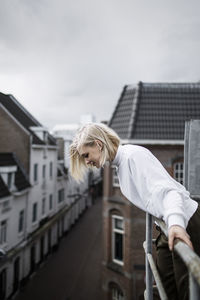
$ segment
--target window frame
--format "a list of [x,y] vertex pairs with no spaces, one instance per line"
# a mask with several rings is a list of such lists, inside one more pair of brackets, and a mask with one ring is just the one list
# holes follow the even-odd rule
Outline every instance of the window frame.
[[43,164],[42,169],[42,179],[44,180],[46,177],[46,164]]
[[[183,161],[175,161],[173,164],[173,175],[174,179],[183,185],[184,183],[184,165]],[[182,174],[182,179],[180,175],[180,174]],[[177,167],[179,168],[176,168]]]
[[112,300],[123,300],[125,299],[122,291],[118,288],[114,286],[110,288],[112,289],[111,290]]
[[[50,212],[53,208],[53,194],[49,194],[49,210]],[[51,202],[51,206],[50,204]]]
[[[122,266],[124,265],[124,255],[125,249],[124,245],[125,227],[124,217],[114,214],[112,214],[112,229],[111,227],[112,233],[111,231],[112,237],[112,261]],[[115,258],[115,233],[121,234],[122,236],[122,260]],[[115,219],[122,220],[123,229],[121,229],[115,228]]]
[[53,177],[53,163],[52,160],[49,164],[49,176],[51,180]]
[[119,183],[119,179],[117,173],[117,166],[115,165],[113,165],[111,166],[112,170],[112,186],[115,187],[120,187]]
[[38,163],[34,163],[33,170],[34,168],[33,175],[33,179],[34,183],[37,183],[38,181]]
[[20,211],[19,214],[18,231],[18,233],[22,233],[24,228],[24,209]]
[[64,195],[65,197],[64,192],[64,188],[60,189],[58,191],[58,202],[59,204],[64,202]]
[[32,223],[36,223],[37,221],[38,207],[38,203],[36,202],[34,202],[32,208]]
[[[7,243],[7,230],[8,224],[7,219],[3,219],[5,220],[1,220],[0,223],[0,245],[3,245]],[[2,226],[2,223],[6,223],[4,224]]]
[[46,207],[45,208],[46,205],[46,199],[44,196],[42,199],[42,205],[41,212],[42,216],[44,216],[46,211],[46,208],[45,210]]

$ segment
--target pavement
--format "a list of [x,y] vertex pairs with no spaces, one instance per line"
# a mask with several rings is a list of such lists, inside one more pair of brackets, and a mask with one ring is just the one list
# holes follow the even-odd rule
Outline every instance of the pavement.
[[102,250],[102,198],[97,198],[95,203],[90,208],[86,209],[77,221],[75,225],[70,229],[68,233],[60,242],[58,250],[51,255],[37,271],[34,275],[17,295],[13,300],[101,300],[101,272]]

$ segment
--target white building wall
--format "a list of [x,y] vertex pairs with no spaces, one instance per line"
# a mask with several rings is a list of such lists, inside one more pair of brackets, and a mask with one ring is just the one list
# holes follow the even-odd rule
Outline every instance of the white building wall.
[[0,249],[1,247],[4,251],[8,251],[14,244],[12,241],[12,225],[11,220],[12,214],[11,214],[13,206],[13,196],[10,196],[0,200],[0,225],[2,221],[6,221],[6,242],[4,243],[0,243]]
[[[31,153],[30,181],[33,186],[31,190],[29,202],[28,215],[28,231],[29,233],[35,230],[38,226],[40,220],[47,216],[52,215],[57,211],[56,202],[56,189],[57,167],[57,149],[50,149],[52,150],[47,149],[45,150],[41,148],[32,148]],[[33,205],[36,201],[37,205],[37,220],[34,224],[32,221]],[[34,183],[34,164],[38,164],[38,180]],[[51,193],[53,197],[53,207],[51,211],[49,208],[49,197]],[[45,198],[45,214],[42,214],[42,199]],[[54,176],[50,177],[50,161],[53,165],[53,175]],[[45,166],[45,178],[43,178],[43,166]]]
[[[26,193],[19,196],[14,196],[13,198],[12,205],[12,209],[10,213],[11,217],[9,222],[10,226],[8,229],[9,237],[9,245],[10,249],[21,242],[25,237],[26,233],[26,208],[28,201],[29,191],[26,192]],[[20,211],[24,210],[24,215],[23,228],[21,232],[19,232],[19,221]]]
[[[64,207],[64,206],[68,205],[68,186],[70,185],[68,185],[65,177],[64,176],[57,179],[56,200],[57,204],[56,202],[56,209],[57,207],[56,211],[58,211]],[[59,203],[59,190],[63,190],[62,189],[64,190],[64,199],[63,201]]]

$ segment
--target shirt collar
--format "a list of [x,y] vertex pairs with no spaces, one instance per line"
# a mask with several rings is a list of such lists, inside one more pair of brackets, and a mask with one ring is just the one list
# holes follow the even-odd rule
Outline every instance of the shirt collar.
[[112,160],[112,164],[117,165],[115,166],[119,166],[121,160],[122,152],[122,145],[119,145],[117,151],[117,152],[113,161]]

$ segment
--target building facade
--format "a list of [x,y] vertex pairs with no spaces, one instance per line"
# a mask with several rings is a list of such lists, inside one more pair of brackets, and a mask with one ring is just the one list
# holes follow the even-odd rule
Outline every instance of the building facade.
[[[200,118],[200,83],[146,83],[140,82],[137,84],[124,87],[110,121],[108,125],[116,131],[120,137],[122,144],[136,144],[148,148],[160,161],[172,177],[184,184],[183,172],[184,152],[184,139],[185,121]],[[143,246],[143,242],[145,239],[145,213],[136,207],[123,196],[120,190],[115,168],[112,164],[108,164],[104,169],[103,216],[103,245],[104,251],[102,265],[102,279],[103,299],[107,300],[140,299],[144,299],[145,281],[145,262]]]
[[4,300],[12,297],[18,290],[32,275],[54,250],[58,248],[60,240],[64,235],[78,219],[80,215],[88,206],[88,177],[80,187],[78,192],[76,184],[70,185],[70,178],[68,171],[63,162],[65,157],[60,157],[60,153],[64,153],[64,149],[58,145],[55,138],[11,95],[5,95],[0,92],[0,249],[5,251],[6,255],[0,258],[0,299]]

